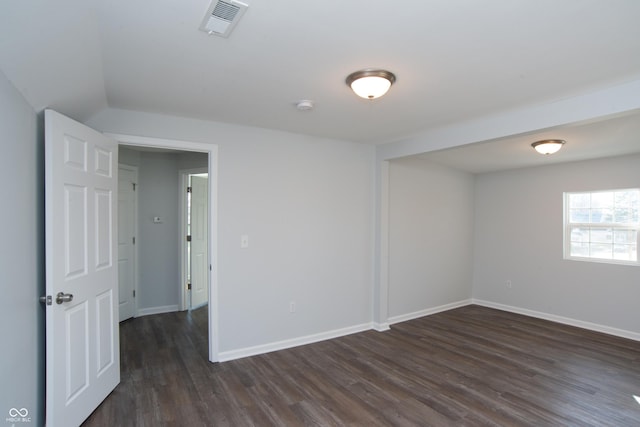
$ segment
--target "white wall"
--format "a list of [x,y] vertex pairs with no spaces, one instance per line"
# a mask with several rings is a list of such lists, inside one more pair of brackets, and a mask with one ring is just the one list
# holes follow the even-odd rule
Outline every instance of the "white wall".
[[[87,125],[99,130],[116,133],[219,144],[218,185],[218,263],[220,352],[226,352],[366,324],[372,322],[373,172],[374,150],[372,146],[247,127],[128,111],[108,109],[91,119]],[[249,249],[240,249],[240,237],[243,233],[249,235]],[[291,300],[297,303],[297,313],[288,313]]]
[[185,169],[208,168],[208,156],[206,153],[192,152],[179,152],[177,158],[177,165],[178,169]]
[[470,299],[473,262],[474,177],[470,174],[458,171],[418,158],[407,158],[389,162],[389,312],[391,324],[397,319],[404,319],[414,313],[423,313],[433,308]]
[[0,243],[0,281],[3,293],[0,303],[0,341],[2,348],[0,352],[0,419],[7,418],[11,408],[27,408],[33,426],[44,424],[44,309],[38,301],[38,297],[44,294],[44,182],[43,145],[41,119],[0,71],[0,138],[3,153],[0,157],[0,181],[3,186],[0,219],[3,228]]
[[[475,249],[475,261],[473,281],[473,298],[581,321],[616,329],[640,333],[640,267],[563,260],[563,192],[639,187],[640,183],[640,154],[621,157],[478,175],[476,184]],[[512,280],[512,290],[505,286],[506,280]]]
[[[137,300],[138,310],[160,307],[175,306],[179,305],[180,275],[180,264],[179,208],[177,154],[143,152],[140,156],[140,164],[138,172],[138,239],[137,239],[139,259],[138,265],[139,277]],[[161,223],[153,223],[153,217],[161,217]]]
[[130,149],[122,145],[119,145],[118,150],[118,158],[120,164],[125,164],[131,166],[140,166],[140,158],[141,152],[136,150]]

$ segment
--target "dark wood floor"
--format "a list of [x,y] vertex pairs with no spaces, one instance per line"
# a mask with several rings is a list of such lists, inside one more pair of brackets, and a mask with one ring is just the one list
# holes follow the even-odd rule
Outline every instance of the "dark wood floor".
[[319,343],[219,364],[207,362],[206,308],[192,314],[176,313],[142,317],[121,323],[122,382],[83,425],[90,426],[293,426],[301,425],[370,426],[640,426],[640,406],[633,396],[640,395],[640,342],[619,338],[532,318],[477,306],[469,306],[395,325],[386,333],[370,331]]

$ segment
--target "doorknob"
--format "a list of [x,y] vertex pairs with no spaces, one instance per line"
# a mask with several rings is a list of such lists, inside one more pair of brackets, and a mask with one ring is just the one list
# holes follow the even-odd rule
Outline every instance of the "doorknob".
[[73,295],[71,294],[66,294],[62,292],[59,292],[56,296],[56,302],[57,304],[61,304],[65,302],[71,302],[73,299]]

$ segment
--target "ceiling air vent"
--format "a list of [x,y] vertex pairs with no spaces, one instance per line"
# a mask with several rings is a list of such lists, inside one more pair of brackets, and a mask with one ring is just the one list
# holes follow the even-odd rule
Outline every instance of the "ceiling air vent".
[[211,35],[215,35],[227,38],[246,10],[249,5],[233,0],[228,1],[222,0],[214,0],[207,11],[199,29]]

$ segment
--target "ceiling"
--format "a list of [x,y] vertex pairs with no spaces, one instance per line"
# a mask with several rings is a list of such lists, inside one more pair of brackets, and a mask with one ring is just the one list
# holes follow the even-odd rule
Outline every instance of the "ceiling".
[[[0,68],[36,110],[50,107],[83,122],[106,108],[126,109],[260,127],[343,140],[376,144],[398,141],[426,130],[524,106],[547,103],[640,78],[640,0],[406,0],[402,2],[375,0],[342,1],[246,0],[250,7],[227,40],[197,30],[211,1],[205,0],[5,0],[0,5]],[[480,144],[435,154],[434,159],[477,172],[496,168],[505,152],[531,151],[529,136]],[[343,81],[350,72],[370,67],[385,68],[395,73],[398,80],[385,97],[371,101],[357,98]],[[638,128],[628,116],[613,124],[589,123],[585,129],[567,128],[551,136],[569,140],[561,156],[585,156],[574,151],[581,145],[593,154],[603,149],[585,140],[591,135],[609,135],[622,123],[637,135]],[[294,104],[303,98],[315,101],[314,111],[299,112]],[[627,152],[632,141],[626,139],[616,148],[609,142],[608,155]],[[467,148],[472,150],[474,165],[468,164]]]
[[[533,133],[488,141],[417,155],[417,157],[470,173],[482,173],[576,161],[640,153],[640,112],[633,113],[594,122],[543,130]],[[551,155],[541,155],[532,148],[531,143],[544,139],[562,139],[566,142],[559,152]]]

